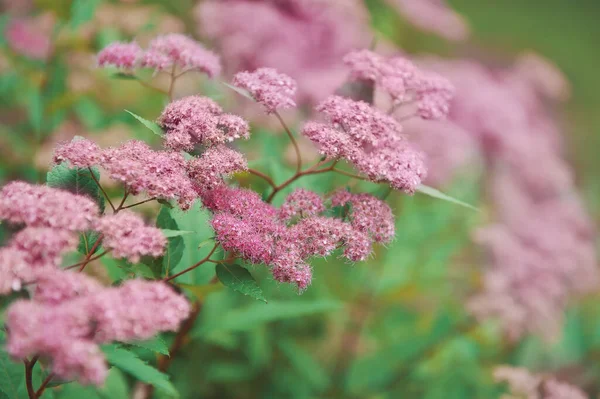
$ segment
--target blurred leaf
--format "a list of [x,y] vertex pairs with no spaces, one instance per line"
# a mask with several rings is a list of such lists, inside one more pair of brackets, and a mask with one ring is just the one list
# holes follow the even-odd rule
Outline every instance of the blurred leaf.
[[[81,254],[87,255],[94,246],[99,237],[100,233],[93,231],[88,231],[80,235],[80,241],[77,248],[78,252],[83,253]],[[99,251],[102,245],[100,245],[92,252],[95,253]]]
[[38,135],[41,133],[42,129],[43,122],[44,110],[43,98],[39,88],[36,87],[30,91],[28,98],[28,104],[27,109],[28,113],[29,121],[35,133]]
[[168,356],[169,356],[169,349],[167,345],[163,339],[158,335],[152,339],[141,341],[134,341],[127,343],[129,344],[155,352]]
[[0,349],[0,391],[5,393],[9,399],[20,399],[23,397],[19,395],[19,388],[24,381],[24,365],[20,362],[18,363],[11,360],[8,354],[2,349]]
[[169,380],[168,375],[164,374],[137,357],[134,353],[116,345],[105,345],[103,350],[109,363],[130,374],[139,380],[149,384],[164,391],[172,396],[177,397],[178,395],[176,390]]
[[164,133],[160,126],[154,122],[148,120],[128,110],[124,110],[138,120],[140,122],[149,129],[155,134],[163,138],[164,134]]
[[189,234],[193,234],[195,232],[191,231],[174,230],[168,229],[161,229],[161,230],[163,234],[166,238],[170,238],[177,237]]
[[140,79],[136,76],[132,74],[123,72],[118,72],[111,75],[111,78],[125,80],[138,80]]
[[[58,390],[58,399],[83,399],[81,398],[90,399],[104,399],[96,388],[89,386],[83,386],[77,383],[71,383],[63,386]],[[45,399],[47,393],[42,397]]]
[[73,30],[77,28],[84,23],[90,21],[93,17],[95,13],[96,7],[100,4],[101,0],[73,0],[71,7],[70,18],[70,25]]
[[108,122],[105,113],[101,107],[97,104],[96,100],[86,96],[87,97],[81,97],[75,102],[73,106],[76,114],[79,119],[88,130],[95,130],[101,128]]
[[222,82],[222,84],[229,88],[233,90],[244,97],[251,100],[255,102],[255,100],[250,93],[246,90],[232,85],[225,82]]
[[[50,187],[63,189],[79,195],[86,195],[96,202],[99,206],[101,212],[104,212],[105,202],[103,194],[94,180],[90,172],[87,168],[71,168],[64,162],[53,167],[47,174],[46,182]],[[96,167],[91,169],[94,177],[99,181],[100,175]]]
[[122,372],[118,368],[112,367],[109,372],[108,376],[102,388],[100,388],[100,392],[104,399],[129,399],[129,390],[126,379]]
[[283,353],[287,356],[294,368],[302,378],[302,380],[318,391],[323,391],[329,386],[329,378],[325,369],[311,356],[309,352],[298,346],[293,341],[288,339],[279,341],[279,347]]
[[204,301],[209,294],[216,292],[222,289],[224,285],[218,284],[192,285],[185,284],[178,284],[178,286],[188,291],[195,297],[200,301]]
[[[168,238],[168,244],[164,255],[158,258],[144,257],[142,258],[142,262],[151,268],[155,277],[163,277],[169,274],[182,258],[185,247],[185,243],[182,237],[182,234],[178,235],[174,234],[172,237]],[[172,209],[162,206],[158,215],[156,223],[156,227],[173,232],[178,232],[178,225],[171,215]],[[191,234],[191,232],[185,234]]]
[[267,302],[261,289],[249,271],[238,265],[233,264],[231,265],[217,264],[216,271],[217,276],[224,285],[236,291],[261,301]]
[[475,211],[479,212],[481,211],[477,208],[460,200],[450,196],[434,188],[422,184],[417,187],[417,191],[426,195],[439,199],[443,200],[462,206]]

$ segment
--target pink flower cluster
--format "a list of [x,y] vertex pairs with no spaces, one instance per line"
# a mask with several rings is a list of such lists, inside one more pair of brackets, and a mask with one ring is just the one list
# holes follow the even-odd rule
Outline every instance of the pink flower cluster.
[[173,102],[167,105],[159,118],[158,122],[166,133],[165,146],[173,151],[192,151],[197,144],[208,145],[213,145],[227,143],[237,139],[249,137],[249,127],[247,122],[238,116],[224,113],[221,107],[209,98],[198,96],[189,96]]
[[426,175],[426,168],[424,163],[423,154],[414,148],[410,144],[402,135],[402,126],[393,118],[377,110],[365,102],[352,100],[337,96],[332,96],[315,108],[327,117],[329,123],[310,122],[305,125],[302,134],[315,143],[323,155],[333,159],[343,158],[352,163],[357,169],[371,180],[377,182],[387,182],[394,188],[412,194]]
[[287,75],[279,73],[274,68],[260,68],[252,72],[240,72],[235,75],[232,84],[248,91],[253,98],[259,103],[265,107],[267,113],[273,113],[277,111],[295,107],[296,104],[293,98],[297,90],[297,86],[295,81]]
[[10,47],[16,52],[35,60],[46,60],[52,51],[52,43],[47,32],[40,28],[39,24],[33,19],[17,19],[9,21],[3,33]]
[[343,256],[352,261],[363,261],[372,253],[372,242],[389,242],[393,236],[393,217],[389,208],[385,203],[366,194],[356,195],[335,194],[335,204],[348,202],[356,204],[356,209],[349,214],[350,223],[338,218],[321,216],[325,210],[323,200],[315,193],[302,189],[298,189],[289,195],[280,209],[262,201],[258,194],[249,190],[224,187],[205,192],[203,197],[204,205],[214,213],[212,224],[218,240],[225,250],[234,252],[251,263],[261,263],[270,267],[274,277],[277,281],[296,284],[301,291],[311,283],[312,273],[307,260],[315,256],[326,257],[339,248],[344,248]]
[[144,50],[135,42],[128,43],[114,42],[99,52],[98,57],[98,65],[102,67],[111,66],[127,70],[133,70],[137,68],[152,68],[158,71],[170,69],[177,67],[183,72],[192,70],[204,73],[211,77],[219,75],[221,70],[220,59],[215,53],[206,49],[199,43],[187,36],[179,34],[169,34],[164,36],[160,36],[151,41],[148,49]]
[[317,102],[332,94],[344,81],[345,77],[341,60],[344,54],[355,48],[368,45],[368,13],[362,1],[357,0],[333,1],[293,0],[269,0],[265,1],[243,0],[209,0],[200,3],[196,10],[196,15],[201,33],[217,43],[228,71],[253,70],[262,67],[275,68],[299,82],[298,101],[303,104]]
[[189,164],[189,176],[197,182],[203,190],[209,190],[223,184],[223,178],[229,176],[234,173],[247,170],[247,162],[242,154],[223,145],[210,147],[198,158],[193,159]]
[[494,376],[497,382],[504,382],[508,384],[510,394],[507,398],[547,399],[587,399],[588,397],[583,391],[576,387],[567,383],[556,380],[554,377],[547,377],[535,374],[524,368],[508,366],[499,366],[494,371]]
[[7,309],[6,322],[8,333],[7,352],[15,358],[24,358],[38,354],[50,359],[52,372],[62,379],[77,379],[80,383],[102,385],[109,371],[98,344],[114,341],[130,341],[147,339],[162,331],[174,331],[190,312],[188,301],[162,282],[148,282],[140,280],[131,280],[116,288],[104,288],[88,277],[70,272],[56,271],[41,278],[32,300],[18,300]]
[[393,101],[394,110],[405,103],[408,108],[412,103],[416,104],[415,113],[424,120],[444,119],[449,111],[450,104],[455,92],[454,86],[446,79],[432,72],[426,72],[418,68],[410,61],[404,57],[398,56],[387,58],[368,50],[357,50],[345,56],[344,61],[351,71],[351,78],[371,82],[388,94]]

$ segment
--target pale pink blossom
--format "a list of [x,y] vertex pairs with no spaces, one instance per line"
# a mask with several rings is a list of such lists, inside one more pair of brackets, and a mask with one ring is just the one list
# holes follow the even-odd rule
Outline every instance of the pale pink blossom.
[[150,256],[157,257],[163,254],[167,241],[160,229],[146,225],[140,216],[132,212],[125,210],[113,215],[107,215],[98,220],[96,224],[95,229],[103,235],[103,245],[110,250],[112,255],[117,258],[126,258],[133,263],[137,263],[142,256]]
[[81,168],[86,168],[94,166],[99,163],[100,149],[97,144],[87,139],[80,137],[75,137],[69,142],[60,144],[55,148],[54,157],[54,162],[58,164],[64,162],[68,162],[71,166]]
[[65,380],[71,380],[75,379],[80,383],[86,385],[91,384],[99,386],[103,385],[108,375],[108,368],[102,351],[97,344],[84,340],[64,341],[61,346],[56,347],[51,354],[52,356],[52,363],[51,367],[53,373]]
[[16,224],[23,224],[34,227],[46,227],[76,231],[83,231],[88,230],[92,223],[97,219],[99,212],[97,204],[86,196],[76,195],[66,191],[45,186],[31,184],[19,181],[14,181],[5,185],[0,192],[0,219]]
[[79,241],[78,235],[68,230],[42,227],[26,227],[17,233],[10,242],[9,246],[22,252],[25,260],[30,267],[35,268],[43,268],[51,266],[59,266],[64,253],[75,250]]
[[224,145],[218,145],[207,149],[199,158],[194,158],[189,164],[188,169],[190,177],[203,189],[208,190],[212,189],[220,185],[224,184],[224,178],[229,177],[235,173],[247,170],[248,166],[246,160],[242,154]]
[[38,274],[33,298],[36,302],[40,302],[53,305],[56,305],[74,300],[77,298],[87,296],[98,292],[103,289],[102,285],[96,280],[82,273],[64,271],[57,269],[52,270],[48,270]]
[[235,75],[232,84],[238,87],[247,90],[256,101],[265,107],[267,113],[273,113],[279,110],[283,110],[295,107],[296,104],[293,98],[297,90],[297,85],[295,81],[287,75],[283,74],[272,68],[260,68],[252,72],[240,72]]
[[52,43],[48,34],[41,29],[35,19],[16,19],[8,22],[4,32],[5,37],[9,46],[16,52],[32,59],[39,60],[46,60],[52,51]]
[[24,284],[34,281],[35,277],[35,271],[28,263],[25,258],[27,254],[14,248],[9,247],[0,248],[0,295],[8,294],[12,291],[18,291],[22,288]]
[[98,53],[97,58],[98,65],[101,67],[111,66],[127,70],[132,70],[138,67],[143,53],[141,47],[135,42],[115,42],[110,44]]
[[323,200],[317,193],[301,188],[295,190],[287,196],[284,202],[279,209],[278,216],[281,220],[290,221],[297,217],[302,218],[316,216],[325,211]]

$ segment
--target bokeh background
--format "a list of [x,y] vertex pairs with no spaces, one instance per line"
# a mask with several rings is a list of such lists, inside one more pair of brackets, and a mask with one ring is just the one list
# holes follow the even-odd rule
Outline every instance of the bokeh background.
[[[475,323],[466,309],[466,300],[481,288],[481,275],[486,259],[472,242],[473,231],[488,218],[482,171],[471,168],[443,189],[455,197],[482,208],[481,213],[418,194],[412,197],[396,194],[388,197],[397,217],[397,237],[394,243],[378,250],[376,258],[353,267],[333,259],[314,262],[314,284],[301,296],[291,287],[276,284],[262,268],[251,269],[269,301],[266,305],[208,283],[215,276],[212,267],[200,268],[187,278],[203,308],[187,339],[185,349],[173,359],[169,373],[182,398],[497,398],[506,390],[493,379],[492,370],[501,363],[522,366],[580,386],[593,398],[600,392],[600,310],[595,292],[570,301],[558,338],[550,342],[532,334],[510,342],[493,322]],[[117,80],[108,71],[96,68],[95,54],[112,41],[135,39],[144,43],[158,34],[183,32],[210,44],[200,34],[196,1],[4,0],[0,10],[0,185],[15,178],[42,183],[51,164],[53,145],[77,135],[89,137],[105,147],[132,138],[155,140],[124,108],[153,120],[165,105],[165,97],[129,80]],[[565,138],[564,153],[575,174],[576,182],[594,226],[600,219],[600,157],[600,82],[598,78],[600,25],[600,3],[593,0],[497,1],[453,0],[448,3],[467,20],[472,32],[468,39],[454,42],[417,28],[384,0],[365,0],[370,36],[364,40],[388,47],[395,45],[410,54],[476,58],[492,65],[509,65],[523,51],[533,51],[554,62],[571,84],[571,97],[552,111]],[[282,181],[293,166],[280,167],[280,160],[291,158],[287,142],[273,122],[256,117],[251,141],[243,146],[258,167]],[[99,390],[70,383],[48,390],[45,396],[59,398],[128,398],[135,394],[135,381],[125,372],[113,369],[107,386]],[[195,76],[187,79],[178,87],[177,96],[201,92],[232,108],[245,109],[222,85]],[[195,248],[212,234],[207,224],[208,215],[197,208],[178,216],[179,228],[196,232],[185,237],[187,248]],[[323,193],[348,180],[313,177],[301,183]],[[123,267],[107,260],[90,268],[95,274],[110,281]],[[188,251],[180,264],[190,264],[201,252]],[[26,36],[20,45],[11,44],[10,31]],[[139,348],[140,355],[152,364],[156,359],[152,352]],[[239,176],[240,183],[262,187],[249,176]],[[0,224],[0,244],[10,236]],[[105,181],[110,193],[119,196],[118,188]],[[158,209],[150,204],[143,211],[151,216]],[[373,192],[377,187],[361,182],[361,188]]]

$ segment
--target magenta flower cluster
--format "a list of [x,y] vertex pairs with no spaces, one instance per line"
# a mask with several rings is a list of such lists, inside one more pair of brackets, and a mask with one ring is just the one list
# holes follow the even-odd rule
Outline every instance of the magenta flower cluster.
[[295,81],[285,74],[279,73],[274,69],[270,68],[260,68],[252,72],[240,72],[235,75],[232,83],[236,86],[248,91],[253,98],[259,103],[265,107],[267,113],[273,113],[277,111],[295,107],[296,104],[293,98],[297,90],[297,86]]
[[111,66],[130,71],[140,68],[150,68],[159,71],[179,69],[181,73],[187,71],[198,71],[206,74],[210,77],[218,76],[221,70],[220,59],[215,53],[207,49],[200,43],[187,36],[179,34],[169,34],[155,38],[144,51],[136,42],[126,43],[117,42],[109,45],[98,54],[98,65],[102,67]]

